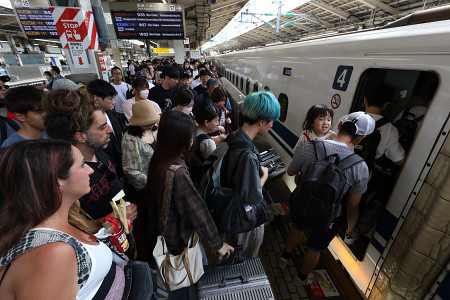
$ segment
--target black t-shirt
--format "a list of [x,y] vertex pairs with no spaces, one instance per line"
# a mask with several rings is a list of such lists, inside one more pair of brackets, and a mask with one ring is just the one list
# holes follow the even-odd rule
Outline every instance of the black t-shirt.
[[207,88],[200,85],[199,85],[193,89],[196,91],[198,96],[200,97],[200,95],[207,91]]
[[[167,108],[171,108],[174,107],[174,99],[176,92],[177,88],[176,86],[168,90],[164,89],[162,85],[161,83],[161,85],[157,85],[151,89],[150,90],[149,94],[148,99],[153,101],[157,103],[163,111],[167,109]],[[167,107],[166,100],[166,99],[170,99],[171,103],[170,102],[170,107]]]
[[94,173],[90,175],[90,185],[91,189],[90,193],[80,198],[81,208],[94,219],[98,219],[103,217],[112,212],[112,208],[110,202],[114,196],[115,196],[123,189],[118,178],[114,167],[108,156],[101,150],[96,153],[99,163],[91,162],[86,162],[94,171]]

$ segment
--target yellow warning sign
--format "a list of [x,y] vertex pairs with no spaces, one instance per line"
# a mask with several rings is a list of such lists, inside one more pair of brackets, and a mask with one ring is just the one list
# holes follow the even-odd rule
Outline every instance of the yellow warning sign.
[[156,53],[171,53],[170,48],[153,48],[153,51],[151,52]]

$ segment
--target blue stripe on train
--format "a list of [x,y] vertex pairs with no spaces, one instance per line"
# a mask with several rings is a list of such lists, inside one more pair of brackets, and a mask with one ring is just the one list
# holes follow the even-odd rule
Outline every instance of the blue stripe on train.
[[284,145],[285,144],[281,142],[278,137],[276,137],[270,130],[269,133],[276,141],[286,152],[288,154],[292,157],[293,157],[293,153]]
[[298,140],[298,137],[287,128],[278,121],[274,121],[272,129],[292,148],[294,148]]
[[[391,213],[387,210],[385,209],[376,229],[376,230],[386,241],[388,243],[394,230],[398,222],[398,219]],[[384,250],[385,247],[380,244],[375,238],[371,238],[371,244],[382,254]]]

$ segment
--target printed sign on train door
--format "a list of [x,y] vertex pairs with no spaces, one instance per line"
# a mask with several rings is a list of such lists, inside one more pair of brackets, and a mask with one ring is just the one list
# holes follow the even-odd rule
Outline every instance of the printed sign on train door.
[[337,69],[333,83],[332,88],[336,90],[345,91],[346,91],[350,80],[353,69],[353,66],[349,66],[340,65]]

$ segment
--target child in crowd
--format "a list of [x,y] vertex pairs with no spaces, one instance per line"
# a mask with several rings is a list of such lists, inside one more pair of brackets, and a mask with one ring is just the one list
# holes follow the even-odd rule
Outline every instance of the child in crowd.
[[44,132],[44,119],[45,113],[42,107],[42,102],[43,92],[31,86],[22,86],[10,90],[5,99],[5,103],[8,110],[12,112],[22,125],[18,131],[10,136],[3,142],[2,147],[7,147],[17,142],[26,140],[49,139],[48,135]]
[[232,132],[231,126],[230,125],[232,122],[229,116],[229,111],[227,110],[225,106],[227,99],[227,93],[225,88],[220,86],[215,89],[214,90],[211,96],[212,102],[214,106],[218,108],[219,112],[219,132],[224,133],[228,133]]
[[333,117],[333,110],[327,106],[323,104],[315,104],[308,110],[306,118],[303,124],[303,130],[295,147],[294,152],[303,144],[310,141],[315,140],[326,140],[332,139],[336,137],[336,133],[331,130],[331,125]]

